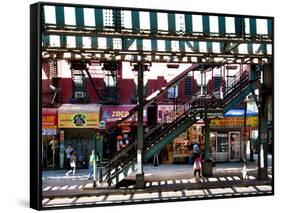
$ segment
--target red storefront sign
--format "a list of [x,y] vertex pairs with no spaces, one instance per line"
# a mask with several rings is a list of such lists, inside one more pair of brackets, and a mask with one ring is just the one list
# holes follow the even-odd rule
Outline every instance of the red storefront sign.
[[174,121],[177,117],[179,117],[185,112],[183,107],[179,108],[177,108],[173,105],[158,105],[157,110],[157,118],[159,123],[161,121],[169,123]]
[[43,108],[42,111],[42,128],[57,128],[58,119],[57,115],[58,109],[56,108]]
[[[135,107],[136,105],[106,105],[101,107],[101,121],[106,123],[106,127],[118,120],[120,120],[125,117],[129,115],[129,111]],[[135,115],[125,121],[118,125],[122,126],[125,126],[132,125],[136,124],[137,120],[137,114],[135,114]],[[147,111],[145,108],[143,113],[144,117],[144,121],[146,124],[147,120]]]

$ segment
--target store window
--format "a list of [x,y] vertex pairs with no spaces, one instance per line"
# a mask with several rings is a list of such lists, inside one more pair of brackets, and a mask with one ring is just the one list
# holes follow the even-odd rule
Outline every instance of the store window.
[[217,152],[228,152],[228,134],[226,133],[218,133],[217,136]]
[[172,86],[172,87],[168,89],[167,93],[168,99],[176,99],[178,96],[178,85],[176,85]]
[[239,160],[240,158],[240,132],[230,132],[229,135],[230,150],[229,151],[230,156],[230,160]]

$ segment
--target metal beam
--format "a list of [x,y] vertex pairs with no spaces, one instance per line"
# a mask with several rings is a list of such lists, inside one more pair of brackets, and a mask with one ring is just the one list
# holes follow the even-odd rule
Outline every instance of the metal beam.
[[[48,51],[43,51],[42,56],[45,59],[52,58],[70,60],[82,60],[80,59],[88,60],[111,61],[120,61],[137,62],[141,60],[149,62],[165,62],[188,63],[193,63],[216,64],[234,64],[238,63],[247,64],[251,64],[272,63],[272,58],[268,56],[258,55],[254,56],[240,55],[238,53],[237,57],[229,55],[225,56],[216,54],[214,55],[197,53],[193,53],[182,55],[164,54],[162,55],[150,52],[140,55],[136,52],[120,53],[117,54],[113,51],[89,51],[91,52],[83,51],[78,51],[54,49],[45,49]],[[64,53],[69,53],[71,56],[64,56]]]
[[[177,11],[149,10],[138,9],[122,8],[116,8],[93,6],[77,7],[73,6],[76,12],[75,18],[76,20],[76,24],[75,28],[77,29],[81,28],[82,24],[82,20],[84,20],[84,13],[82,12],[84,8],[90,8],[94,9],[96,26],[98,31],[103,31],[111,27],[117,31],[130,30],[137,32],[140,27],[139,11],[145,11],[149,13],[150,21],[150,33],[152,34],[159,33],[158,26],[158,21],[157,17],[159,13],[163,13],[167,15],[168,19],[167,28],[164,32],[173,34],[178,33],[175,26],[177,14],[184,14],[185,18],[185,30],[188,35],[194,33],[193,29],[192,18],[193,15],[200,16],[202,17],[202,23],[198,23],[197,25],[201,24],[203,29],[202,34],[207,34],[210,30],[210,15],[219,19],[219,30],[220,36],[224,36],[226,32],[226,25],[233,24],[226,21],[226,17],[234,18],[235,22],[233,23],[235,30],[235,36],[241,37],[245,33],[244,28],[244,19],[249,17],[250,21],[250,37],[255,37],[257,32],[256,29],[256,20],[259,19],[269,20],[269,21],[266,27],[268,28],[268,35],[272,35],[272,18],[268,17],[257,17],[241,15],[231,15],[209,14],[205,13]],[[56,12],[56,22],[55,26],[65,26],[63,27],[71,26],[64,23],[65,16],[64,11],[64,6],[57,5],[53,6]],[[126,18],[122,12],[120,12],[124,10],[129,11],[131,15],[130,19],[132,20],[132,28],[125,29],[122,25],[121,20]],[[113,23],[108,26],[107,27],[103,21],[108,19],[112,19]],[[104,14],[103,11],[104,9],[109,12]],[[48,24],[43,18],[43,24]],[[43,6],[43,10],[45,9]]]
[[219,33],[212,33],[211,35],[205,36],[201,35],[201,36],[189,34],[179,34],[181,35],[176,34],[174,35],[162,33],[163,34],[153,34],[144,32],[140,34],[136,34],[131,32],[125,32],[119,33],[112,30],[108,31],[99,32],[94,29],[87,29],[78,31],[72,28],[54,28],[51,26],[46,26],[41,34],[46,35],[57,35],[80,36],[85,36],[87,37],[92,36],[107,37],[126,38],[137,39],[135,38],[146,39],[159,39],[164,40],[162,39],[177,40],[201,41],[218,42],[232,42],[255,43],[261,43],[272,44],[272,39],[266,35],[259,36],[254,38],[246,35],[242,38],[233,36],[233,34],[226,34],[226,36],[220,36]]

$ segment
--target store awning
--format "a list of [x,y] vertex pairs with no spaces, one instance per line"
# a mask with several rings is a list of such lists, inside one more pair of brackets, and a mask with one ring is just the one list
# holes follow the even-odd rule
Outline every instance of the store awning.
[[[243,109],[231,109],[223,116],[226,117],[239,117],[244,116],[245,110]],[[249,116],[256,116],[258,115],[258,111],[250,110],[252,109],[247,109],[246,115]]]
[[58,110],[58,124],[59,128],[98,128],[99,124],[99,120],[100,110],[101,105],[97,104],[63,104]]
[[42,128],[45,129],[52,129],[57,128],[58,123],[57,119],[58,120],[57,113],[58,115],[58,108],[42,108]]

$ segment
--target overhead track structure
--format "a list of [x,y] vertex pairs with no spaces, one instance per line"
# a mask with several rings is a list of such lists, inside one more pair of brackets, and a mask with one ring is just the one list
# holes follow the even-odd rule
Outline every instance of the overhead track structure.
[[43,5],[42,22],[42,50],[43,58],[51,58],[81,60],[118,61],[125,61],[136,62],[140,61],[157,62],[198,63],[251,63],[259,64],[272,62],[273,18],[253,16],[235,15],[226,15],[180,11],[156,10],[146,9],[97,6],[79,6],[73,5],[65,6],[58,4],[53,5],[52,3]]

